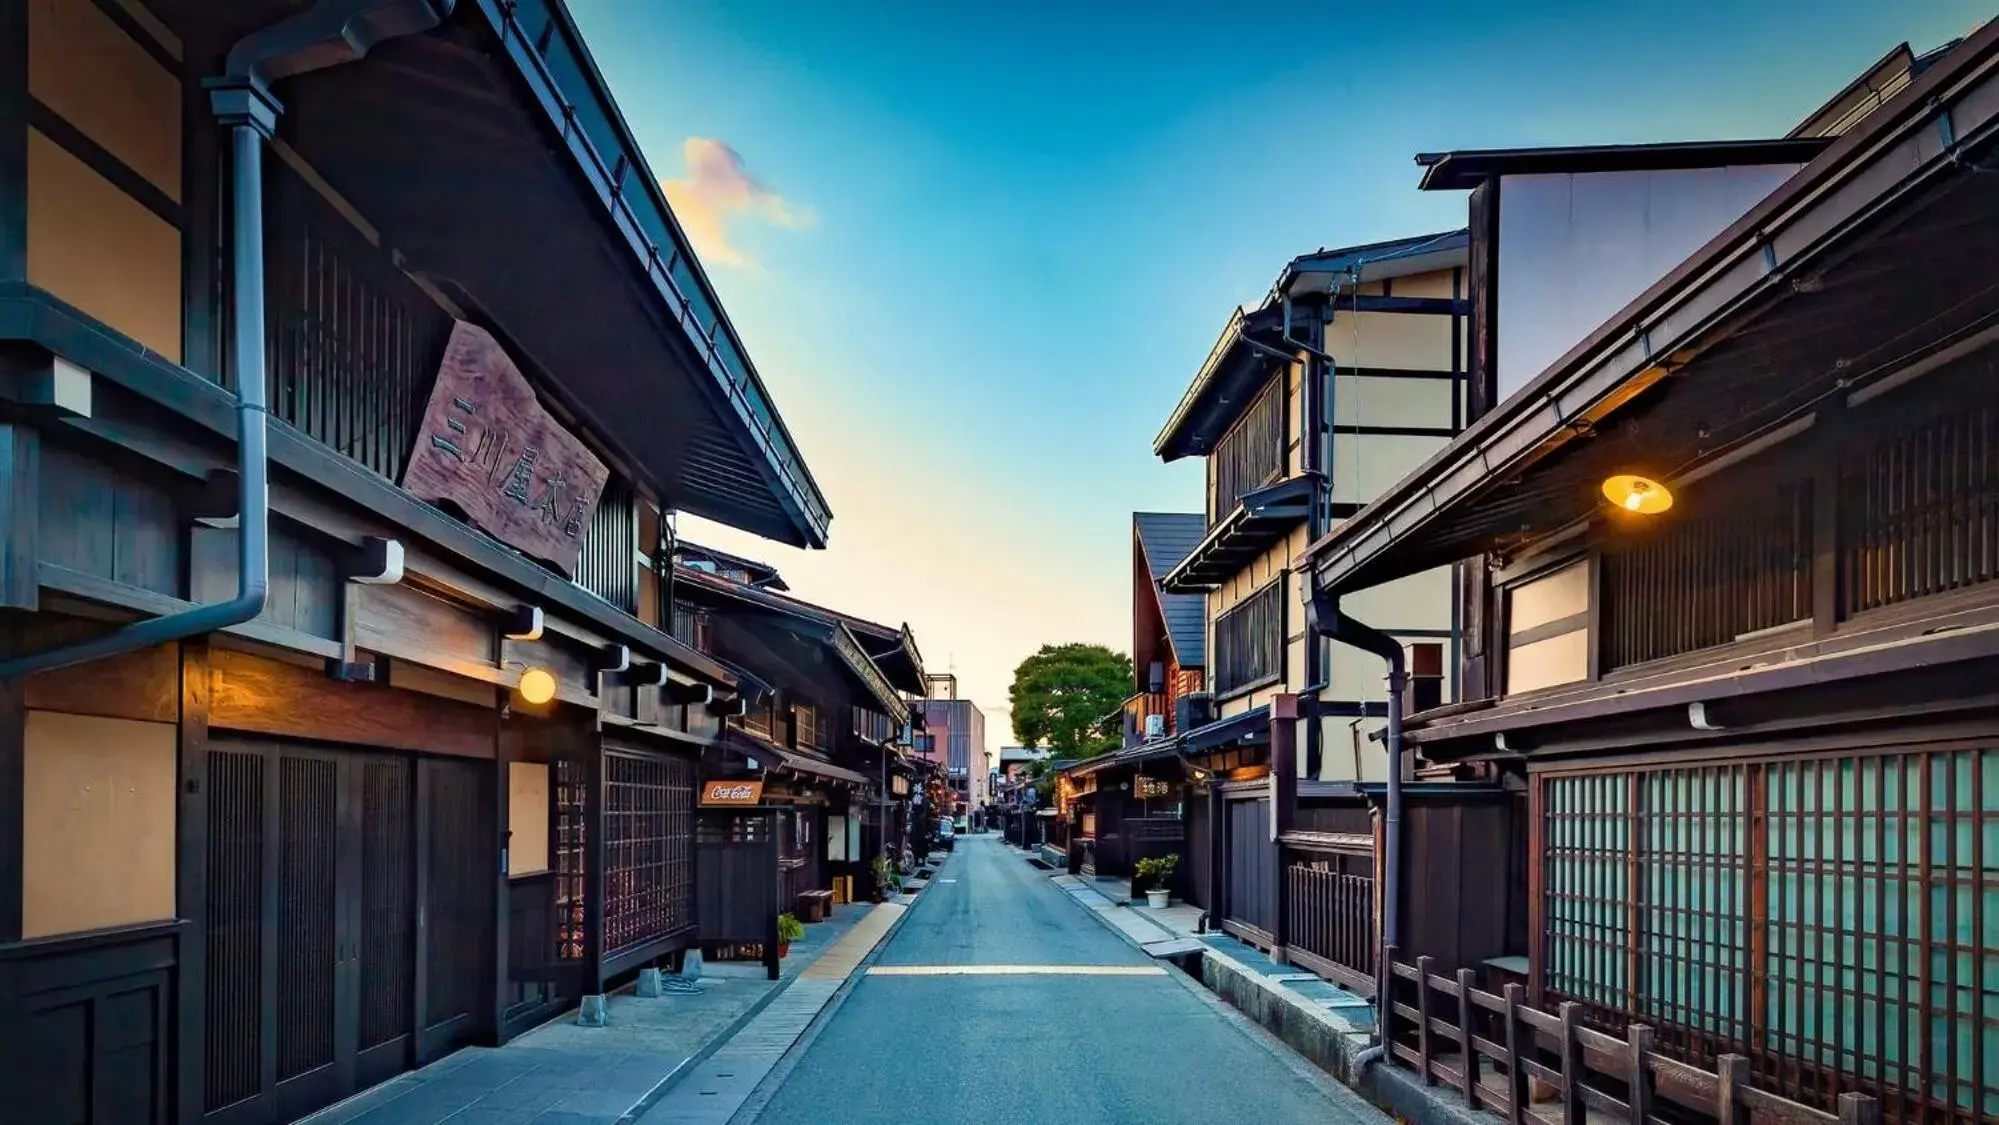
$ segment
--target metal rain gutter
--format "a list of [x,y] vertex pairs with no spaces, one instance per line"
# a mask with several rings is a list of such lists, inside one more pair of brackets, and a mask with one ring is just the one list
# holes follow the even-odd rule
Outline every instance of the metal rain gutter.
[[[1315,636],[1324,635],[1382,657],[1388,666],[1386,747],[1388,764],[1383,832],[1383,887],[1380,938],[1384,974],[1390,969],[1386,962],[1389,951],[1399,944],[1401,823],[1403,810],[1402,769],[1403,745],[1402,714],[1407,682],[1406,656],[1402,644],[1389,634],[1343,614],[1336,597],[1328,594],[1316,582],[1306,608],[1308,632]],[[1377,990],[1377,1035],[1386,1043],[1392,991],[1384,980]]]
[[223,76],[208,81],[212,112],[230,133],[232,154],[232,371],[236,388],[239,557],[238,594],[232,599],[130,624],[92,640],[23,656],[0,664],[0,681],[67,667],[239,625],[257,617],[265,607],[269,589],[269,508],[267,435],[262,154],[283,108],[268,88],[277,79],[357,60],[379,41],[434,28],[450,14],[453,0],[324,0],[311,9],[246,36],[229,51]]

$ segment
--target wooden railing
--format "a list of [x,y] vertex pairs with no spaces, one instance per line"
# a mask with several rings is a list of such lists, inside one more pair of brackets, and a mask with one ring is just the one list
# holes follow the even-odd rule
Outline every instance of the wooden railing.
[[[1436,974],[1432,958],[1420,957],[1414,967],[1394,961],[1394,950],[1387,951],[1392,1004],[1385,1036],[1393,1060],[1416,1071],[1426,1085],[1445,1084],[1461,1092],[1468,1107],[1501,1113],[1514,1125],[1558,1119],[1532,1107],[1531,1082],[1544,1083],[1559,1099],[1560,1125],[1584,1125],[1591,1111],[1638,1125],[1657,1125],[1660,1099],[1712,1116],[1721,1125],[1744,1125],[1751,1120],[1801,1125],[1880,1125],[1880,1104],[1859,1093],[1840,1093],[1836,1115],[1752,1087],[1749,1058],[1735,1054],[1720,1056],[1716,1074],[1653,1051],[1653,1029],[1633,1023],[1624,1039],[1582,1025],[1582,1004],[1564,1002],[1555,1016],[1527,1005],[1522,984],[1508,984],[1499,996],[1474,988],[1474,970],[1460,968],[1451,978]],[[1483,1081],[1487,1061],[1495,1068],[1494,1081]],[[1623,1089],[1622,1099],[1602,1088],[1607,1083]],[[1413,1028],[1415,1045],[1405,1041]],[[1438,1018],[1439,1009],[1455,1018]]]
[[1293,962],[1369,998],[1376,994],[1376,969],[1374,917],[1375,879],[1318,868],[1287,854],[1285,911],[1287,952]]

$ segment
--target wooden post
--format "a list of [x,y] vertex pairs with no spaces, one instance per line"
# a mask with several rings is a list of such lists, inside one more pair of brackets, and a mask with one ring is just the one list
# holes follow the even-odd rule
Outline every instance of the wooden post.
[[1653,1029],[1645,1025],[1630,1025],[1628,1029],[1627,1061],[1630,1119],[1633,1125],[1645,1125],[1650,1114],[1654,1098],[1654,1082],[1649,1066],[1649,1057],[1652,1051],[1654,1038]]
[[1718,1125],[1746,1125],[1747,1115],[1742,1112],[1740,1091],[1748,1086],[1750,1079],[1750,1059],[1738,1054],[1723,1054],[1717,1060],[1718,1079],[1715,1112]]
[[[179,817],[176,891],[179,917],[189,920],[178,947],[178,1117],[180,1121],[196,1121],[204,1108],[205,1085],[206,925],[208,811],[208,722],[211,692],[208,640],[205,636],[180,642]],[[19,685],[6,685],[0,692],[10,703],[0,706],[0,714],[13,715],[10,702],[18,697]],[[12,808],[19,809],[17,794],[11,798],[0,794],[0,802],[16,801]],[[0,760],[8,757],[0,748]]]
[[1837,1098],[1838,1115],[1841,1125],[1878,1125],[1881,1119],[1880,1106],[1873,1097],[1857,1093],[1843,1093]]
[[1472,1019],[1474,1008],[1471,998],[1475,973],[1469,968],[1460,968],[1457,972],[1459,1041],[1463,1064],[1464,1085],[1463,1090],[1467,1106],[1474,1110],[1479,1109],[1478,1080],[1481,1070],[1478,1054],[1473,1041]]
[[1418,1024],[1418,1046],[1422,1079],[1425,1085],[1434,1085],[1435,1081],[1432,1066],[1429,989],[1429,982],[1433,958],[1428,956],[1420,956],[1417,960],[1417,985],[1416,1004]]
[[1510,1104],[1508,1118],[1511,1125],[1525,1125],[1527,1104],[1530,1094],[1530,1085],[1522,1052],[1523,1026],[1519,1013],[1524,1001],[1525,988],[1519,983],[1507,983],[1503,989],[1505,1008],[1505,1045],[1508,1055],[1507,1061]]
[[605,755],[600,733],[592,731],[581,749],[585,776],[584,835],[584,908],[586,936],[583,969],[584,995],[602,997],[604,978],[605,861],[607,854],[604,837],[605,775]]
[[[775,981],[781,977],[781,959],[779,953],[779,915],[784,909],[781,890],[783,877],[778,862],[781,855],[780,831],[782,820],[778,809],[773,808],[767,811],[766,839],[771,860],[772,877],[777,882],[772,891],[774,906],[768,913],[766,931],[763,944],[764,960],[768,979]],[[882,894],[882,901],[886,902],[886,895]]]
[[1289,942],[1287,874],[1282,836],[1292,827],[1297,790],[1297,758],[1298,696],[1286,692],[1273,697],[1270,716],[1270,767],[1272,774],[1271,841],[1272,915],[1270,919],[1273,962],[1288,963],[1286,948]]
[[1227,810],[1220,778],[1211,774],[1208,781],[1209,823],[1209,872],[1206,907],[1209,917],[1209,929],[1220,933],[1222,920],[1226,917],[1225,900],[1225,873],[1228,860],[1226,846],[1228,829],[1226,817]]
[[1578,1034],[1579,1006],[1576,1002],[1563,1002],[1558,1010],[1561,1023],[1561,1042],[1560,1046],[1563,1102],[1563,1125],[1586,1125],[1586,1108],[1582,1096],[1583,1077],[1585,1072],[1582,1045]]

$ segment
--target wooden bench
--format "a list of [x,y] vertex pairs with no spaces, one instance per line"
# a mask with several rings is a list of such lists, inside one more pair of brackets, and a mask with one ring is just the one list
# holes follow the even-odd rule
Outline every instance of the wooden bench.
[[825,920],[830,913],[833,897],[832,890],[815,890],[800,893],[796,898],[795,907],[796,917],[803,923],[817,923]]

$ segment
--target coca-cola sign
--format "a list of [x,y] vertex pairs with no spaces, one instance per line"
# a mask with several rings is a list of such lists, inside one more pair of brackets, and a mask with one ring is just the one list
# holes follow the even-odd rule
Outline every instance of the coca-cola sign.
[[712,780],[704,783],[699,802],[705,806],[754,806],[760,801],[764,783],[760,780]]

